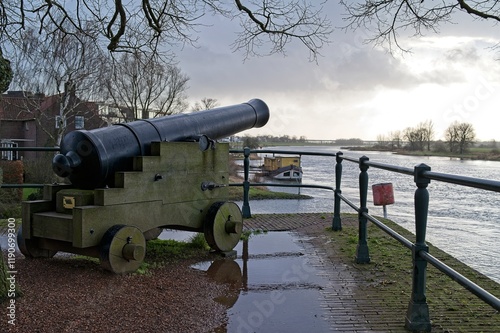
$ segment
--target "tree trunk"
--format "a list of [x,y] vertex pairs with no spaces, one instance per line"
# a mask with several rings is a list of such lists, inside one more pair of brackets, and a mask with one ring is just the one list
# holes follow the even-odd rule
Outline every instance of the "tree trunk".
[[[4,256],[1,247],[0,248],[0,302],[7,298],[8,291],[9,287],[8,288],[7,273],[7,268]],[[2,183],[3,179],[3,171],[1,167],[0,169],[0,184]]]
[[[8,90],[13,74],[11,69],[10,62],[2,56],[2,50],[0,47],[0,94]],[[7,298],[8,294],[9,286],[7,279],[7,267],[3,253],[0,247],[0,302]],[[3,173],[0,167],[0,185],[3,180]]]

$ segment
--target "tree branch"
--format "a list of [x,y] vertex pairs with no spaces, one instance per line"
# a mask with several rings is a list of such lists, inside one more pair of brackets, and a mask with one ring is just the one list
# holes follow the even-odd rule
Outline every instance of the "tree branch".
[[[110,42],[108,45],[108,50],[112,51],[116,50],[121,37],[122,37],[125,32],[126,24],[126,13],[123,7],[121,0],[115,0],[115,12],[112,19],[108,25],[107,31]],[[119,28],[116,34],[113,36],[112,27],[118,15],[120,16]]]
[[500,21],[500,16],[496,15],[493,15],[474,9],[467,4],[465,0],[457,0],[457,1],[462,9],[463,9],[469,14],[480,17],[484,19],[492,19],[498,21]]

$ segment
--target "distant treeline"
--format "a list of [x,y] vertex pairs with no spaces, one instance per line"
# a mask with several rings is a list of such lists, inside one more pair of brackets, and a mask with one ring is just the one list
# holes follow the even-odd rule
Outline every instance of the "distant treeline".
[[299,137],[286,135],[281,136],[263,135],[258,136],[246,136],[240,137],[238,136],[232,137],[230,141],[234,143],[241,143],[242,146],[252,148],[256,148],[264,145],[273,144],[327,144],[345,146],[358,146],[368,144],[364,140],[357,138],[342,139],[328,140],[314,140],[308,139],[304,136]]

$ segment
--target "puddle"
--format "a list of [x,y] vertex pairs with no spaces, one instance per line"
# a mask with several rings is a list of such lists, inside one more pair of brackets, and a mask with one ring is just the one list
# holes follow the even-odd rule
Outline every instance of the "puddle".
[[237,259],[222,259],[211,262],[201,262],[192,267],[205,271],[217,282],[229,284],[232,292],[215,299],[219,302],[227,306],[228,321],[226,326],[220,328],[215,332],[286,332],[329,331],[330,327],[327,319],[327,314],[321,304],[323,286],[327,284],[314,266],[302,240],[292,233],[284,232],[271,232],[264,234],[252,235],[248,242],[240,242],[235,249],[239,252]]
[[[324,332],[331,331],[326,311],[322,304],[322,289],[328,282],[314,264],[317,260],[312,257],[313,252],[307,249],[306,239],[289,232],[271,232],[262,234],[252,235],[248,241],[240,241],[235,249],[238,255],[236,259],[223,259],[195,264],[193,268],[205,271],[208,276],[217,282],[229,286],[229,292],[214,299],[227,307],[227,323],[214,332],[234,332],[238,333],[257,332]],[[182,241],[190,240],[194,233],[174,230],[164,230],[158,238]],[[5,249],[8,243],[7,235],[0,235],[0,245]]]
[[[306,239],[289,232],[270,232],[262,234],[252,235],[248,241],[240,241],[235,249],[238,255],[236,259],[223,259],[195,264],[193,268],[205,271],[208,276],[218,282],[229,286],[229,292],[214,299],[227,307],[227,323],[214,332],[233,332],[237,333],[258,332],[324,332],[332,330],[327,320],[328,316],[322,304],[322,289],[328,282],[313,264],[315,261],[307,247]],[[159,239],[189,240],[195,233],[168,229],[162,232]],[[8,240],[6,235],[0,235],[0,245],[6,249]]]
[[[9,246],[9,239],[8,234],[4,233],[2,234],[0,234],[0,249],[3,251],[7,251],[7,250]],[[20,253],[19,249],[17,245],[17,235],[14,239],[16,244],[15,249],[15,253]],[[12,243],[12,240],[11,241]]]

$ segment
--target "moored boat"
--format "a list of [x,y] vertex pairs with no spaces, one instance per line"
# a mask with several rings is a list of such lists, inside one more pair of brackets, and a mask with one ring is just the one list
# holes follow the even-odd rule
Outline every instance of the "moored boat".
[[265,156],[264,159],[264,164],[262,168],[263,175],[271,177],[278,180],[301,180],[303,174],[302,169],[300,165],[300,156]]
[[289,165],[270,172],[269,174],[272,178],[280,180],[300,180],[302,179],[302,175],[303,173],[301,168],[297,166],[293,165]]

